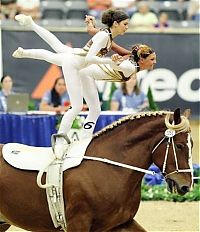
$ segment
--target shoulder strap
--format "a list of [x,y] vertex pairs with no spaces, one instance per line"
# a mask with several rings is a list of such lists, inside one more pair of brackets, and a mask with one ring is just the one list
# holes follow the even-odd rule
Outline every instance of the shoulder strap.
[[99,30],[107,32],[109,34],[111,42],[113,41],[112,34],[110,28],[102,28]]

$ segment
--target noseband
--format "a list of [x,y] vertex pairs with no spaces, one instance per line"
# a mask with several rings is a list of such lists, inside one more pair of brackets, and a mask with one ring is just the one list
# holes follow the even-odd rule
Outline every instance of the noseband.
[[[185,172],[189,172],[193,173],[193,170],[191,169],[179,169],[177,157],[176,151],[174,143],[174,136],[180,132],[176,133],[175,130],[167,129],[165,132],[165,136],[161,139],[152,151],[152,155],[154,152],[159,146],[163,141],[167,140],[167,145],[166,149],[165,156],[163,163],[162,169],[162,173],[166,179],[169,175],[176,173]],[[166,173],[166,167],[167,161],[170,145],[172,145],[173,151],[175,162],[176,169],[173,171],[169,173]]]

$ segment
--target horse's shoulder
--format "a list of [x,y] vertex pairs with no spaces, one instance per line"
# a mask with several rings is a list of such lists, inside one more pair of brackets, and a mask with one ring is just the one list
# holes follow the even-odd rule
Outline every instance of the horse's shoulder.
[[0,144],[0,149],[2,155],[2,151],[4,144]]

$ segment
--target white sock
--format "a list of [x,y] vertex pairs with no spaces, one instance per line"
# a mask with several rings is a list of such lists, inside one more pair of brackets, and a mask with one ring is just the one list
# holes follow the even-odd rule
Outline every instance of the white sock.
[[24,49],[20,47],[18,47],[18,49],[13,52],[12,56],[16,58],[23,58],[23,53]]

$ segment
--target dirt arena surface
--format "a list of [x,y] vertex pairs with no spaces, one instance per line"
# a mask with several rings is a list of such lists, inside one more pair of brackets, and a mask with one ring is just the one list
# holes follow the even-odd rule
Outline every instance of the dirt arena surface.
[[[199,220],[200,216],[199,212],[200,202],[176,202],[178,203],[163,201],[142,201],[139,210],[136,216],[136,220],[149,232],[170,232],[174,231],[181,232],[200,232],[199,224]],[[16,232],[17,231],[25,231],[15,227],[13,225],[8,231]],[[83,230],[79,232],[84,232]]]

